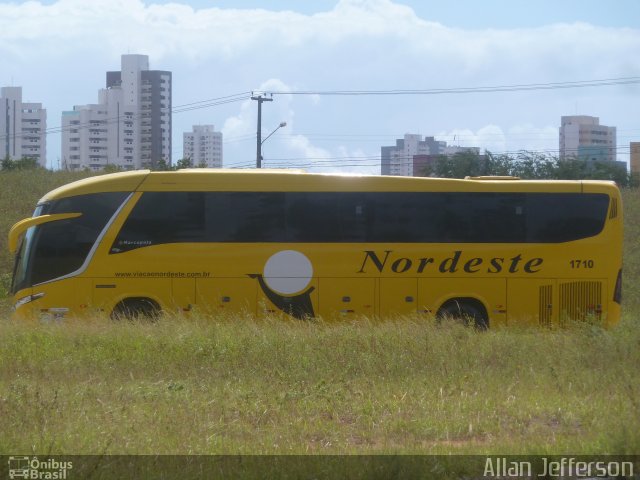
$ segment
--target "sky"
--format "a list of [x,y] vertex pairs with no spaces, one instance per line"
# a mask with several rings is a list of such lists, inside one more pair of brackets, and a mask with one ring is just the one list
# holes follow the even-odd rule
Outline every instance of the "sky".
[[[47,110],[47,127],[53,130],[61,124],[61,112],[82,104],[97,103],[98,90],[104,87],[106,71],[119,70],[122,53],[148,54],[151,70],[171,70],[173,77],[173,161],[182,157],[182,134],[196,125],[211,124],[224,135],[224,167],[248,167],[255,166],[257,102],[249,100],[251,92],[273,92],[273,102],[263,103],[263,138],[283,122],[288,123],[263,143],[263,167],[297,167],[312,171],[379,173],[380,146],[393,144],[407,132],[447,141],[449,145],[476,147],[496,153],[513,153],[523,150],[557,154],[560,116],[581,114],[599,117],[601,124],[617,127],[618,160],[629,161],[629,141],[640,141],[640,1],[636,0],[535,0],[451,0],[447,2],[396,0],[210,0],[48,0],[21,2],[0,2],[0,86],[22,86],[23,101],[41,102]],[[546,85],[633,77],[633,83],[567,88],[481,90],[499,86]],[[60,159],[60,133],[52,132],[47,139],[48,166],[56,168]],[[338,92],[381,92],[376,95],[334,95]],[[410,89],[418,94],[396,94]]]

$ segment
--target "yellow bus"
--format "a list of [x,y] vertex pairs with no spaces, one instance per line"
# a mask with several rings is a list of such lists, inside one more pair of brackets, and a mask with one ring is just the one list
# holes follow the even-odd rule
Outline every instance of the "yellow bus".
[[603,181],[527,181],[509,177],[451,179],[310,174],[298,171],[188,169],[172,172],[137,171],[92,177],[55,189],[40,200],[32,217],[18,222],[9,233],[9,248],[17,253],[11,288],[16,316],[50,319],[104,312],[110,316],[153,315],[163,311],[247,312],[259,316],[282,312],[296,318],[386,317],[406,314],[465,318],[480,328],[522,323],[551,325],[584,320],[611,326],[620,318],[622,251],[622,207],[620,193],[614,183]]

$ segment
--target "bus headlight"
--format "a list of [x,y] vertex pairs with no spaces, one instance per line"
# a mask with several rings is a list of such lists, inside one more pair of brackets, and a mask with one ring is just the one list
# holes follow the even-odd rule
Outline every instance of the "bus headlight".
[[20,299],[14,304],[13,309],[15,311],[19,308],[26,304],[27,304],[42,297],[46,295],[43,293],[36,293],[38,294],[29,295],[24,297]]

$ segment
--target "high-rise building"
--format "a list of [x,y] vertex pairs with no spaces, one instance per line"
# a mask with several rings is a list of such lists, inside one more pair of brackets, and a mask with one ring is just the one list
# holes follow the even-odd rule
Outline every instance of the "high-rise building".
[[424,176],[423,170],[428,166],[432,166],[440,155],[452,156],[457,153],[468,152],[479,154],[479,148],[475,147],[470,147],[448,146],[445,141],[438,141],[433,137],[423,137],[418,134],[405,134],[403,139],[396,139],[396,146],[385,146],[381,147],[381,175],[409,176]]
[[381,147],[381,175],[388,175],[412,176],[414,171],[414,156],[421,155],[436,155],[445,154],[446,142],[442,141],[437,141],[432,137],[426,137],[423,139],[422,135],[416,134],[405,134],[403,139],[397,139],[395,146],[386,146]]
[[630,142],[630,173],[635,177],[640,179],[640,142]]
[[599,118],[589,116],[581,115],[579,116],[562,116],[559,132],[559,153],[561,159],[575,158],[590,161],[616,161],[616,127],[610,127],[599,124]]
[[106,88],[99,91],[97,104],[79,105],[62,114],[62,159],[64,167],[71,170],[83,169],[100,170],[109,164],[128,170],[154,167],[162,160],[171,165],[171,139],[172,77],[171,72],[149,70],[148,55],[128,55],[121,56],[121,71],[110,71],[106,73]]
[[192,132],[185,132],[183,135],[183,158],[189,158],[193,167],[204,166],[214,168],[221,168],[223,159],[222,132],[216,132],[213,125],[197,125],[193,127]]
[[16,160],[24,158],[31,158],[36,160],[40,166],[46,167],[46,112],[41,103],[22,103],[22,87],[1,87],[0,92],[0,157]]

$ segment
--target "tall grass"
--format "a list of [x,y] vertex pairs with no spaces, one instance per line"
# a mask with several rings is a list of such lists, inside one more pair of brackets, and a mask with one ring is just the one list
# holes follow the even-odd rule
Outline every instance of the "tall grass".
[[639,389],[637,367],[640,363],[639,334],[635,323],[626,318],[614,332],[584,326],[561,331],[519,330],[492,331],[480,334],[461,327],[438,327],[427,321],[408,318],[397,322],[374,323],[364,320],[343,324],[303,323],[295,321],[164,317],[158,324],[115,324],[105,319],[67,322],[63,325],[0,324],[0,337],[0,451],[47,453],[255,453],[501,453],[637,453],[640,446]]
[[640,188],[623,190],[624,218],[624,243],[623,266],[623,310],[632,313],[638,320],[640,325],[640,223]]

